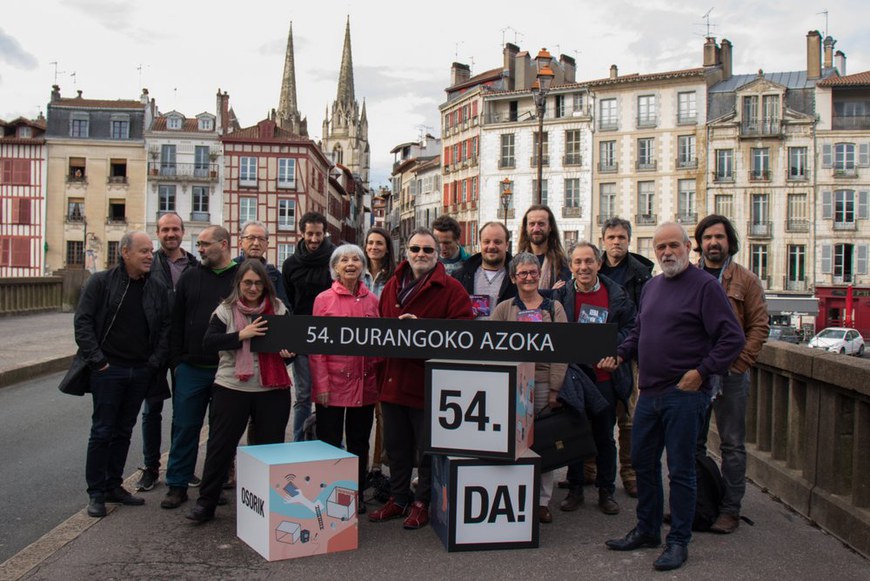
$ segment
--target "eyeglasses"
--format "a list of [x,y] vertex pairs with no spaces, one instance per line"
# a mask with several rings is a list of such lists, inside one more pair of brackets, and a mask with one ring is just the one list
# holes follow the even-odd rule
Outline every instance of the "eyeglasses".
[[261,280],[252,281],[254,280],[242,280],[241,285],[246,288],[250,288],[254,287],[259,288],[263,288],[265,283]]
[[426,254],[432,254],[435,252],[435,248],[430,246],[419,246],[415,245],[409,247],[409,251],[416,254],[422,252]]
[[537,271],[518,271],[515,276],[519,279],[534,279],[539,278],[541,272]]
[[262,243],[266,243],[268,239],[267,237],[257,236],[252,235],[248,235],[246,236],[242,236],[241,239],[249,242],[253,242],[256,241]]
[[197,241],[195,245],[198,248],[206,248],[216,243],[216,241]]

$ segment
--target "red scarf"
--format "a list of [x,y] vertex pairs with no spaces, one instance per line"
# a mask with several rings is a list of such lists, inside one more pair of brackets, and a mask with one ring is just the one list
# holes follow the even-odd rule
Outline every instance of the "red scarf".
[[[260,382],[261,386],[268,388],[290,388],[291,382],[284,361],[277,353],[267,353],[259,352],[258,359]],[[254,319],[256,315],[275,315],[274,310],[268,297],[265,295],[263,302],[255,307],[247,307],[240,298],[232,307],[234,323],[238,332],[248,325],[248,317]],[[253,375],[253,357],[250,347],[250,339],[242,340],[242,346],[236,353],[236,360],[235,375],[240,381],[247,382]]]

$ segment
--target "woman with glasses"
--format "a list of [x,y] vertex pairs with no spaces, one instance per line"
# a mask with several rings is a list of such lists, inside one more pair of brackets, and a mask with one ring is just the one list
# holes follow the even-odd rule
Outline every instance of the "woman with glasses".
[[294,356],[284,348],[278,353],[252,353],[249,340],[267,334],[268,328],[264,315],[288,315],[286,307],[277,297],[265,268],[259,260],[249,258],[238,268],[232,293],[213,313],[203,341],[205,351],[219,351],[220,359],[212,390],[209,418],[209,434],[199,499],[187,518],[200,523],[212,520],[219,501],[224,480],[232,464],[237,445],[250,419],[254,420],[255,440],[260,444],[283,443],[291,405],[290,380],[284,360]]
[[[358,456],[359,514],[365,513],[362,493],[366,475],[374,408],[378,395],[376,368],[382,358],[354,356],[311,354],[312,398],[315,402],[318,439],[337,447],[345,441],[347,451]],[[313,309],[313,316],[356,317],[378,317],[378,299],[361,280],[366,272],[365,255],[359,245],[345,244],[336,248],[330,258],[329,265],[334,284],[315,298]]]
[[[492,314],[491,321],[567,322],[565,311],[561,304],[541,295],[537,288],[542,273],[537,256],[524,251],[513,258],[509,265],[509,273],[511,280],[517,287],[517,297],[500,302]],[[563,383],[568,364],[560,363],[535,363],[534,409],[536,414],[548,407],[558,407],[557,395]],[[552,496],[554,476],[552,471],[541,474],[539,513],[540,523],[552,523],[552,515],[549,509],[549,503]]]

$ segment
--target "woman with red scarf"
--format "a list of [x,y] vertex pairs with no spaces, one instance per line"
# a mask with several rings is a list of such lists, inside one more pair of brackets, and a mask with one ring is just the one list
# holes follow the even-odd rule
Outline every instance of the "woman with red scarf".
[[232,464],[237,445],[248,424],[252,418],[255,440],[259,444],[283,443],[291,405],[290,380],[284,359],[293,356],[286,349],[277,353],[251,353],[250,338],[265,335],[268,329],[262,315],[288,315],[286,307],[276,296],[276,292],[265,268],[259,260],[251,259],[244,262],[237,271],[232,293],[214,312],[203,340],[204,349],[219,351],[220,359],[212,391],[209,420],[209,435],[199,499],[186,518],[201,523],[213,519],[225,477]]

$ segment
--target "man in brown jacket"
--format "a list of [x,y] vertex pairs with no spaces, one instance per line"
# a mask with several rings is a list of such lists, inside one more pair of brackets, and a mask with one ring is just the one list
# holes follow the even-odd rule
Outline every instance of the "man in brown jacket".
[[[769,331],[769,317],[763,289],[757,275],[732,260],[739,248],[736,231],[728,219],[720,215],[709,215],[700,221],[695,230],[696,251],[701,254],[700,267],[719,279],[746,337],[744,349],[732,364],[728,373],[722,377],[721,391],[713,400],[711,408],[716,417],[716,423],[720,439],[721,465],[725,488],[719,516],[710,530],[722,534],[732,533],[738,527],[741,502],[745,492],[746,459],[745,444],[745,421],[750,368],[756,360]],[[706,424],[699,434],[698,451],[705,454],[711,411],[708,411]]]

